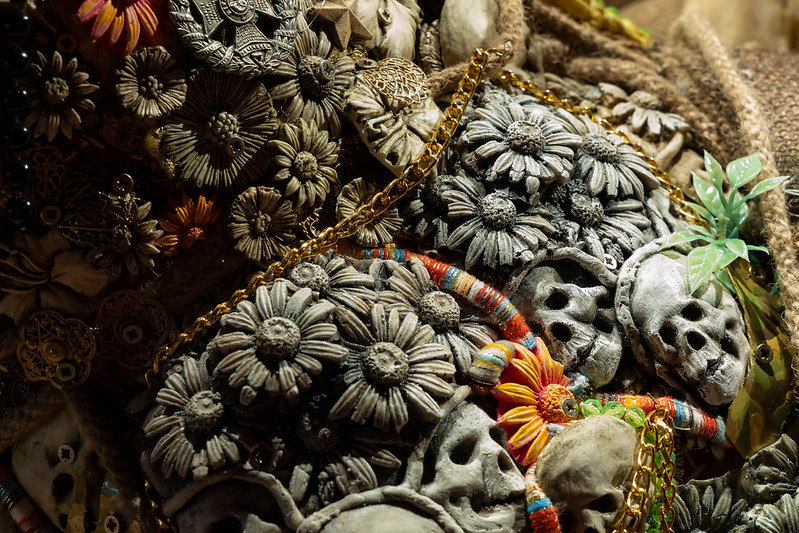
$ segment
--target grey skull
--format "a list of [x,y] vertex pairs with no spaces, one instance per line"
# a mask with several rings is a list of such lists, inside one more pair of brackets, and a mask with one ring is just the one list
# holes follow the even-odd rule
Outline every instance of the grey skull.
[[651,354],[657,375],[673,387],[689,395],[696,393],[709,405],[722,405],[732,401],[742,386],[745,378],[750,347],[745,333],[743,317],[733,296],[715,279],[699,288],[695,295],[689,294],[686,281],[686,257],[679,255],[656,254],[640,262],[630,297],[630,312],[643,340],[645,350]]
[[524,317],[535,324],[551,351],[554,359],[563,364],[567,372],[579,370],[595,388],[608,384],[615,374],[622,354],[621,337],[614,313],[612,289],[597,281],[593,274],[576,262],[563,260],[537,266],[526,276],[512,300]]
[[427,453],[434,456],[434,469],[424,475],[433,474],[432,480],[422,485],[420,493],[438,503],[450,514],[466,533],[519,531],[524,521],[524,479],[504,447],[505,433],[478,405],[463,402],[441,423]]
[[552,440],[539,457],[536,473],[541,486],[558,511],[562,530],[569,533],[601,533],[609,531],[624,501],[624,488],[633,468],[638,438],[637,432],[625,422],[609,415],[595,415],[578,421],[567,427]]

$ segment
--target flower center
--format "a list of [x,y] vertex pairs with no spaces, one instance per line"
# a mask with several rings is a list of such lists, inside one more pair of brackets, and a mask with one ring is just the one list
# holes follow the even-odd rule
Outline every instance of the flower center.
[[343,433],[341,426],[328,419],[314,416],[306,412],[301,418],[297,430],[297,434],[306,449],[313,453],[325,452],[331,450],[340,442]]
[[329,278],[327,274],[321,266],[311,263],[302,263],[293,268],[288,278],[299,287],[308,287],[314,291],[325,292],[329,289]]
[[454,298],[450,295],[440,291],[434,291],[425,295],[420,299],[419,304],[422,319],[438,331],[444,331],[452,329],[458,325],[460,318],[460,308]]
[[305,151],[301,151],[296,156],[292,164],[292,174],[305,181],[311,180],[315,177],[318,167],[317,159],[312,153]]
[[498,230],[507,230],[512,228],[517,214],[516,209],[514,205],[507,196],[501,193],[491,193],[482,199],[480,205],[480,215],[485,225],[491,229]]
[[576,194],[570,198],[570,210],[573,218],[584,227],[592,227],[600,224],[604,216],[604,210],[600,201],[596,198],[581,194]]
[[332,89],[335,79],[336,68],[334,63],[317,56],[305,56],[299,60],[297,70],[298,76],[298,80],[303,91],[317,98],[321,99],[327,97]]
[[224,408],[221,402],[221,395],[208,390],[203,390],[193,395],[189,400],[184,409],[186,428],[193,431],[202,432],[207,432],[216,428],[221,421],[224,412]]
[[271,225],[272,220],[269,214],[260,211],[250,218],[250,231],[253,236],[259,237],[266,234]]
[[531,155],[539,153],[544,145],[544,135],[540,127],[532,121],[526,120],[512,122],[507,130],[506,137],[511,149],[519,153],[526,155]]
[[596,133],[585,136],[580,146],[580,150],[598,161],[608,163],[614,163],[618,161],[620,155],[616,146],[609,140],[607,135],[600,133]]
[[396,386],[403,382],[407,376],[409,367],[408,357],[401,349],[392,343],[384,342],[378,342],[368,348],[361,356],[361,367],[367,382],[377,385],[390,386]]
[[225,111],[211,115],[205,125],[206,134],[211,141],[220,146],[227,146],[238,137],[239,125],[237,117],[234,115]]
[[126,226],[116,226],[110,230],[110,247],[115,253],[120,254],[127,252],[132,246],[133,237],[128,227]]
[[537,403],[539,411],[543,419],[548,423],[567,423],[570,419],[563,410],[561,406],[564,398],[573,398],[572,393],[567,390],[565,386],[558,384],[549,384],[542,390],[538,392]]
[[140,80],[138,92],[142,96],[148,99],[157,99],[163,91],[164,85],[155,75],[149,75]]
[[51,106],[58,106],[64,103],[67,99],[69,97],[70,91],[67,81],[59,77],[54,77],[45,81],[42,96],[45,102],[46,103]]
[[258,355],[274,362],[282,361],[292,355],[298,348],[300,343],[301,337],[300,331],[297,325],[289,319],[282,317],[273,317],[264,321],[257,330],[255,334],[256,347]]

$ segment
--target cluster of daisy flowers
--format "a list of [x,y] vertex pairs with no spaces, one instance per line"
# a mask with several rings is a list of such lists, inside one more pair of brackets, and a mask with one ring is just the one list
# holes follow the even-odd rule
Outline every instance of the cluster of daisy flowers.
[[650,167],[633,147],[622,138],[584,116],[576,117],[564,111],[545,106],[533,97],[488,89],[469,109],[465,127],[451,148],[442,170],[404,206],[405,232],[439,250],[462,251],[465,267],[491,273],[532,263],[556,246],[578,247],[611,265],[618,265],[637,248],[654,238],[647,210],[648,193],[659,187]]
[[479,350],[497,339],[495,328],[466,312],[451,295],[438,291],[421,262],[415,259],[405,264],[376,260],[363,272],[339,255],[329,255],[295,266],[286,276],[257,289],[253,297],[238,304],[234,310],[221,318],[218,330],[199,353],[181,357],[168,370],[144,425],[148,455],[164,477],[198,481],[214,470],[225,467],[265,469],[284,483],[302,510],[312,512],[348,494],[374,488],[391,478],[426,430],[441,420],[441,406],[451,395]]

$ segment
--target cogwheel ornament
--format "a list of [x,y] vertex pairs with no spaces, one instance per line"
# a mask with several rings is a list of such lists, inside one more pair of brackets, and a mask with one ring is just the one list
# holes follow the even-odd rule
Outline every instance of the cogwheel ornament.
[[195,56],[207,62],[214,70],[242,75],[250,78],[272,73],[293,49],[296,32],[295,12],[291,0],[171,0],[170,9],[180,36]]

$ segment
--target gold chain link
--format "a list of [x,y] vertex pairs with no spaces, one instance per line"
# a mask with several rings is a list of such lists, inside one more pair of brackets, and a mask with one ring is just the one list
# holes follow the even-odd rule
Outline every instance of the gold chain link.
[[[673,481],[676,466],[672,458],[674,447],[673,429],[669,421],[670,415],[665,409],[659,409],[648,416],[641,431],[632,483],[623,505],[614,523],[613,533],[636,533],[645,523],[642,519],[652,502],[648,501],[649,487],[661,477],[663,481],[655,488],[655,499],[663,503],[657,512],[662,533],[671,533],[674,514],[672,510],[673,500],[676,493]],[[657,451],[661,456],[659,464],[656,458]]]

